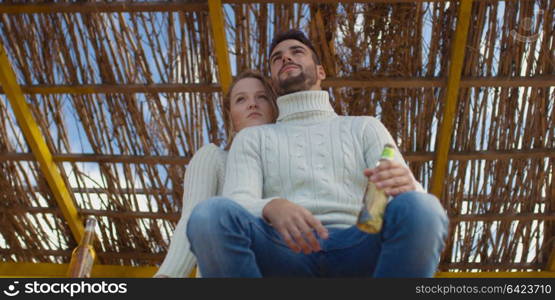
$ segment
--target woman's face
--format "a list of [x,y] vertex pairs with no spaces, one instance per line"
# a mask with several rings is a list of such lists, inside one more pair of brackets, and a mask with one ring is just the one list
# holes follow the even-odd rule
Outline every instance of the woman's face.
[[238,132],[244,128],[273,122],[274,118],[274,110],[269,96],[261,81],[255,78],[243,78],[236,83],[231,92],[230,97],[230,111],[231,117],[235,131]]

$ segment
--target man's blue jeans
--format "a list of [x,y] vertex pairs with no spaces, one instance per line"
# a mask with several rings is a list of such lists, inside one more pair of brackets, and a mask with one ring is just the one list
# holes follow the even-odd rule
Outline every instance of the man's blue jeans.
[[382,231],[377,234],[364,233],[354,226],[345,229],[329,228],[329,239],[319,239],[322,251],[310,254],[295,253],[285,244],[276,230],[262,219],[254,216],[233,200],[220,197],[211,198],[198,204],[193,211],[189,219],[187,234],[203,277],[373,277],[432,277],[437,269],[447,232],[448,220],[444,211],[438,200],[432,195],[416,192],[408,192],[396,196],[387,206]]

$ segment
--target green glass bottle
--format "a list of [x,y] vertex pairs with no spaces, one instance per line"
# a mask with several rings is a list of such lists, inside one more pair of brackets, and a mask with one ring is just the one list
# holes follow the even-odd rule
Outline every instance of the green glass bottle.
[[[357,227],[364,232],[374,234],[380,232],[383,224],[383,219],[386,206],[387,205],[389,196],[382,190],[377,187],[374,183],[369,180],[363,197],[363,205],[359,213],[357,221]],[[379,166],[382,161],[389,160],[393,160],[395,149],[392,144],[385,144],[381,157],[376,166]]]

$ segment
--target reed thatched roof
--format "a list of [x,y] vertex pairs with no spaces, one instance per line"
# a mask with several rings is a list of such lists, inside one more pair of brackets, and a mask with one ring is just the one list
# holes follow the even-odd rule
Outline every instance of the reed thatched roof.
[[[198,148],[209,141],[224,146],[227,135],[222,117],[221,90],[227,88],[230,76],[245,68],[256,68],[268,74],[268,46],[275,32],[293,27],[303,29],[313,40],[329,77],[323,84],[331,93],[334,107],[340,115],[377,115],[396,139],[411,168],[426,189],[439,195],[451,219],[449,239],[440,264],[440,271],[555,270],[555,261],[549,262],[555,241],[555,0],[459,1],[376,0],[356,1],[269,1],[257,0],[190,1],[42,2],[42,1],[0,1],[0,38],[10,63],[2,65],[3,72],[14,69],[16,85],[3,75],[0,113],[0,258],[5,263],[67,263],[83,224],[70,209],[75,206],[79,216],[95,215],[99,221],[97,250],[100,265],[155,266],[162,262],[182,206],[183,177],[188,161]],[[39,130],[34,132],[15,103],[18,94],[28,104]],[[60,170],[61,180],[49,178],[48,171]],[[47,150],[32,140],[44,138]],[[70,190],[65,196],[58,188]]]

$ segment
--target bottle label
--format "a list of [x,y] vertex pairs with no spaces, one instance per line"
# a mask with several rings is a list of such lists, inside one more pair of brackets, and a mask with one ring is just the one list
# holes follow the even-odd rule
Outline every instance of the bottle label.
[[366,205],[362,208],[361,212],[357,221],[357,227],[363,231],[370,233],[376,233],[380,231],[382,226],[383,220],[383,214],[388,201],[387,195],[381,190],[376,187],[373,183],[369,183],[367,192],[364,196]]
[[91,273],[94,260],[92,256],[88,251],[86,256],[85,254],[85,257],[80,272],[79,272],[81,276],[78,277],[86,277],[86,278],[90,277],[90,273]]
[[79,278],[90,277],[91,270],[94,263],[94,256],[93,251],[91,246],[87,247],[78,247],[72,256],[70,264],[68,276],[71,278]]

